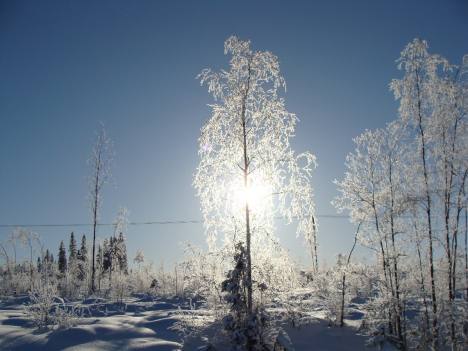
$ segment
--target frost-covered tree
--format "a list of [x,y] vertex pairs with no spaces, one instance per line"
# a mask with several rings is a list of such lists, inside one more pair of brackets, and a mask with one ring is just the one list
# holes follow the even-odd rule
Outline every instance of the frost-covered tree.
[[439,66],[445,71],[448,67],[447,61],[437,55],[429,54],[427,50],[427,42],[417,39],[408,44],[402,52],[399,61],[399,68],[403,69],[406,75],[400,80],[392,81],[391,87],[395,94],[396,98],[400,99],[400,106],[399,111],[402,119],[414,125],[417,130],[419,145],[419,165],[421,169],[422,177],[421,181],[424,207],[427,223],[427,234],[429,245],[429,259],[431,290],[432,312],[433,312],[432,327],[434,343],[432,348],[437,349],[439,328],[437,317],[437,302],[434,261],[434,226],[432,214],[434,201],[431,189],[432,182],[428,147],[430,122],[435,111],[434,99],[437,94]]
[[49,250],[50,249],[46,249],[45,254],[42,261],[43,262],[42,269],[43,272],[47,272],[49,270],[51,262],[52,262],[51,256]]
[[[399,347],[417,347],[437,349],[448,344],[456,351],[464,342],[462,316],[467,308],[455,297],[460,295],[462,276],[459,266],[462,261],[459,244],[459,237],[463,228],[462,215],[467,206],[466,187],[468,173],[467,82],[468,62],[464,61],[461,67],[452,66],[443,57],[429,53],[426,42],[415,39],[402,51],[398,67],[404,71],[403,78],[392,81],[391,87],[400,103],[398,119],[381,129],[365,132],[355,139],[356,150],[347,157],[345,178],[337,184],[341,194],[335,201],[337,208],[349,211],[352,222],[362,223],[360,242],[378,253],[382,274],[379,295],[370,306],[372,324],[391,336],[397,336]],[[408,323],[404,310],[417,306],[418,323]]]
[[81,289],[82,282],[79,278],[81,269],[81,265],[78,259],[78,252],[77,243],[75,237],[74,232],[71,232],[69,242],[69,246],[67,268],[67,272],[65,288],[65,295],[71,297],[76,297],[79,293]]
[[118,239],[117,239],[121,247],[121,253],[119,257],[119,270],[124,273],[128,275],[128,264],[127,251],[126,247],[124,234],[120,231],[119,235]]
[[[126,229],[128,221],[127,216],[127,209],[121,208],[118,213],[114,226],[114,234],[108,239],[104,239],[101,253],[99,258],[101,270],[99,279],[101,279],[101,274],[104,273],[108,274],[109,291],[114,292],[111,290],[118,287],[113,285],[113,281],[121,287],[121,289],[125,279],[120,276],[128,274],[128,263],[127,252],[124,233]],[[114,271],[118,273],[117,275],[113,275]]]
[[103,272],[103,258],[104,260],[103,254],[104,256],[103,250],[101,244],[99,244],[98,247],[96,258],[96,263],[98,278],[98,290],[101,291],[101,283]]
[[311,174],[315,164],[315,157],[307,152],[298,155],[291,149],[290,140],[295,132],[297,117],[286,110],[284,100],[278,93],[286,85],[280,72],[278,58],[269,51],[253,51],[249,41],[243,41],[234,36],[225,41],[225,53],[231,56],[228,70],[217,72],[205,68],[198,77],[202,84],[206,84],[215,101],[211,106],[212,115],[202,129],[199,144],[200,162],[194,178],[194,185],[200,200],[210,250],[215,250],[217,235],[224,234],[224,246],[233,249],[236,242],[243,241],[246,249],[247,304],[249,311],[253,311],[252,261],[257,260],[256,266],[261,267],[260,258],[263,252],[271,253],[275,247],[273,218],[278,215],[285,216],[290,223],[294,217],[298,218],[298,232],[307,238],[314,233],[316,224],[313,220],[314,210],[311,182]]
[[0,257],[3,257],[5,260],[7,271],[9,275],[11,272],[11,260],[10,255],[8,252],[7,244],[0,242]]
[[109,241],[106,237],[103,241],[102,249],[103,251],[102,257],[103,263],[102,261],[104,271],[107,271],[110,266],[109,245]]
[[[424,224],[428,246],[429,279],[431,295],[433,348],[438,349],[443,321],[438,322],[447,313],[450,317],[450,337],[453,349],[457,348],[456,315],[455,299],[457,282],[458,238],[461,226],[461,214],[466,205],[465,188],[468,174],[467,153],[468,148],[466,84],[464,74],[467,68],[465,60],[461,67],[453,66],[444,58],[439,55],[429,53],[427,42],[415,38],[402,52],[399,61],[399,68],[405,73],[401,79],[392,81],[391,87],[400,104],[399,110],[400,118],[408,127],[414,137],[413,147],[415,159],[411,185],[411,198],[418,206],[415,215],[423,214],[426,220]],[[438,294],[437,245],[442,243],[446,264],[442,269],[446,273],[440,278],[446,280],[446,296]],[[444,228],[441,233],[438,228]]]
[[103,125],[97,133],[95,144],[92,151],[91,156],[88,162],[91,168],[91,173],[89,179],[89,195],[90,207],[92,215],[93,231],[92,259],[91,266],[91,284],[90,288],[91,292],[95,292],[95,260],[96,238],[96,233],[102,201],[102,196],[103,186],[108,182],[110,175],[110,168],[113,156],[112,143],[108,137]]
[[127,251],[125,241],[125,237],[124,233],[126,233],[128,224],[128,209],[121,207],[118,212],[114,228],[114,234],[116,250],[115,251],[115,256],[118,262],[119,272],[128,273],[128,264]]
[[67,262],[65,246],[63,241],[62,240],[59,247],[58,262],[58,269],[61,274],[65,274],[67,270]]
[[345,304],[346,292],[347,287],[346,284],[347,270],[349,270],[350,263],[352,254],[353,254],[355,248],[358,240],[359,230],[362,223],[359,223],[357,227],[353,245],[348,254],[345,267],[344,266],[342,270],[341,289],[341,298],[339,318],[339,326],[342,327],[344,326]]
[[77,261],[78,275],[78,279],[81,281],[85,281],[88,276],[89,261],[88,254],[88,249],[85,235],[82,236],[81,244],[80,248],[77,253]]
[[246,273],[247,260],[246,251],[241,244],[237,244],[234,259],[234,268],[228,272],[226,279],[222,283],[222,290],[224,293],[224,298],[230,307],[230,313],[223,318],[224,329],[229,333],[232,350],[268,350],[266,343],[266,332],[268,320],[267,316],[264,310],[257,308],[254,313],[249,311],[248,306],[247,287],[249,283]]
[[138,249],[133,260],[133,262],[137,264],[139,268],[139,270],[142,263],[143,263],[145,259],[143,251],[140,249]]
[[[15,228],[13,235],[14,241],[18,240],[22,246],[27,248],[29,252],[29,270],[30,288],[33,289],[33,276],[34,272],[33,253],[36,245],[40,245],[40,241],[39,236],[37,233],[27,230],[23,228]],[[16,261],[16,244],[15,246],[15,263]]]
[[77,254],[77,246],[73,231],[70,235],[69,248],[69,257],[68,262],[71,263],[71,262],[76,260]]
[[401,235],[405,226],[404,216],[407,204],[406,186],[407,156],[408,149],[404,146],[406,135],[404,125],[398,122],[391,122],[383,129],[378,129],[374,131],[367,130],[354,140],[357,148],[347,156],[345,178],[341,181],[335,181],[341,194],[334,201],[335,206],[340,210],[348,210],[352,221],[356,223],[361,223],[363,233],[359,237],[359,241],[376,252],[382,271],[382,291],[388,301],[389,333],[396,336],[401,344],[405,344],[403,306],[401,284],[400,258],[403,254],[403,243]]

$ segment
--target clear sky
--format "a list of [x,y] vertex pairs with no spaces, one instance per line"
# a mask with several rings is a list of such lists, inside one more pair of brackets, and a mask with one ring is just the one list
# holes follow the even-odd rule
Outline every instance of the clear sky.
[[[352,139],[366,128],[381,127],[396,116],[396,104],[387,86],[391,79],[400,76],[394,63],[404,45],[416,36],[428,40],[431,51],[444,55],[453,63],[460,63],[463,54],[468,52],[468,6],[466,1],[377,1],[116,1],[0,1],[0,223],[85,223],[91,220],[87,197],[87,161],[100,120],[104,122],[115,145],[116,156],[113,171],[113,183],[105,188],[102,221],[111,222],[120,206],[128,207],[131,221],[200,219],[201,215],[191,182],[198,161],[197,142],[200,128],[209,116],[207,104],[212,101],[204,88],[194,78],[204,67],[223,68],[228,64],[223,52],[223,42],[231,34],[251,40],[255,49],[272,51],[279,57],[288,88],[286,96],[287,109],[301,119],[293,145],[297,151],[309,150],[316,154],[319,164],[314,179],[318,214],[335,214],[330,202],[337,193],[331,181],[342,176],[345,156],[353,148]],[[140,247],[152,261],[170,263],[182,256],[181,242],[204,243],[202,224],[172,225],[134,226],[129,228],[128,245],[131,256]],[[331,262],[338,252],[348,250],[353,238],[353,228],[346,219],[319,218],[319,259]],[[90,236],[90,228],[33,228],[55,252],[61,239],[68,239],[70,231]],[[295,257],[307,263],[307,254],[301,240],[295,237],[293,230],[281,227],[280,238]],[[4,240],[12,228],[0,228],[0,240]],[[110,228],[99,228],[100,237],[110,235]]]

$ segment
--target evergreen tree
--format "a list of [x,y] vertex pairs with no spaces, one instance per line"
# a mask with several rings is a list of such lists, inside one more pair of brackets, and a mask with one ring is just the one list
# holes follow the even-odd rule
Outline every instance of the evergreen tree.
[[107,250],[104,253],[105,265],[105,269],[109,274],[109,283],[113,282],[112,281],[112,272],[114,268],[115,255],[116,249],[116,243],[117,239],[113,236],[111,236],[109,240],[109,242],[107,246]]
[[46,253],[44,259],[44,263],[46,264],[50,263],[50,254],[48,249],[46,249]]
[[82,237],[80,251],[80,260],[86,262],[88,258],[88,250],[86,241],[86,237],[84,234]]
[[40,272],[42,271],[42,264],[41,259],[39,256],[37,259],[37,271]]
[[120,270],[126,274],[128,274],[128,263],[126,245],[124,236],[122,232],[120,232],[118,240],[117,240],[119,248],[118,252],[118,256],[119,266]]
[[257,308],[250,312],[248,306],[248,297],[246,288],[249,283],[247,272],[247,255],[242,243],[237,243],[234,258],[235,265],[234,269],[229,271],[226,278],[222,283],[222,290],[225,294],[223,299],[230,305],[230,313],[223,318],[224,329],[230,334],[231,342],[233,350],[268,350],[265,341],[268,324],[267,315],[263,309]]
[[86,237],[84,234],[82,237],[81,246],[77,253],[78,277],[79,280],[84,281],[86,277],[87,273],[88,252],[87,251]]
[[103,271],[107,271],[110,269],[111,265],[110,246],[110,244],[108,239],[104,239],[103,246]]
[[63,241],[61,241],[59,249],[58,264],[58,268],[60,273],[65,274],[65,273],[67,270],[67,263],[66,252],[65,247]]
[[75,238],[73,233],[72,231],[70,236],[69,251],[69,262],[70,264],[76,260],[77,256],[77,247]]

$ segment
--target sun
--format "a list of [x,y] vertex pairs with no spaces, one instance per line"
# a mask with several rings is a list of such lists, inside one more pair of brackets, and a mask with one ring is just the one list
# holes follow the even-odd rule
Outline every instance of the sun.
[[243,181],[237,181],[233,183],[231,189],[233,208],[240,211],[245,211],[245,206],[248,205],[250,211],[255,213],[265,211],[269,204],[272,193],[272,187],[260,177],[255,177],[251,176],[246,187]]

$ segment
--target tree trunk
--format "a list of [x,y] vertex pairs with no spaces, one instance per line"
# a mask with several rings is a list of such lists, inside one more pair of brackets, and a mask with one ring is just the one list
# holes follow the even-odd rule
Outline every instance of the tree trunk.
[[468,208],[465,207],[465,231],[464,235],[465,247],[465,301],[467,301],[468,303]]
[[30,254],[30,288],[32,291],[33,285],[33,267],[32,260],[33,250],[32,245],[31,238],[29,238]]
[[97,223],[99,200],[99,193],[100,189],[99,186],[101,166],[101,147],[99,147],[98,152],[98,156],[96,165],[95,182],[94,186],[93,201],[93,240],[92,259],[92,263],[91,286],[91,292],[94,293],[96,289],[95,284],[95,248]]
[[[339,326],[342,327],[344,326],[344,306],[345,302],[346,286],[346,271],[343,272],[342,283],[342,287],[341,306],[340,319]],[[350,262],[351,256],[355,248],[357,241],[358,235],[362,221],[358,225],[355,236],[353,245],[349,253],[345,269],[348,267]]]
[[390,157],[389,162],[389,173],[390,193],[391,197],[390,218],[391,235],[393,256],[394,276],[395,284],[396,310],[396,327],[397,335],[404,349],[406,349],[406,343],[403,336],[401,319],[402,315],[402,310],[400,298],[400,292],[398,270],[398,264],[397,253],[395,243],[395,237],[394,212],[394,196],[393,175],[392,160]]
[[243,153],[243,171],[245,198],[245,213],[246,235],[247,274],[247,304],[248,312],[252,314],[253,308],[253,295],[252,276],[251,253],[251,239],[250,216],[250,212],[248,200],[248,189],[249,185],[248,181],[249,169],[249,163],[247,139],[246,112],[246,105],[250,87],[250,80],[251,72],[250,63],[249,61],[248,72],[248,76],[245,90],[242,101],[241,119],[242,129]]
[[[428,306],[426,296],[425,281],[423,271],[422,257],[421,253],[420,244],[420,240],[418,234],[418,230],[416,222],[414,222],[414,226],[416,238],[416,246],[417,250],[419,267],[420,279],[421,285],[420,283],[420,288],[423,299],[424,310],[425,318],[426,329],[428,332],[430,327],[429,325],[429,321]],[[414,214],[414,221],[416,221],[416,214]]]
[[317,243],[317,229],[314,216],[312,216],[313,232],[313,255],[312,259],[313,259],[315,263],[314,268],[314,273],[317,273],[318,271],[318,262]]
[[[371,173],[372,181],[372,203],[371,203],[373,211],[376,230],[379,237],[379,241],[381,250],[383,271],[385,283],[385,288],[388,296],[388,290],[389,280],[391,284],[391,280],[390,271],[387,275],[387,268],[388,266],[387,257],[383,243],[382,239],[377,211],[375,199],[374,171],[372,160],[371,161],[371,165],[372,169]],[[390,311],[388,311],[389,315],[388,320],[388,324],[391,334],[393,330],[392,318],[391,317]],[[393,295],[393,288],[392,293]]]
[[433,340],[432,345],[434,350],[438,350],[438,330],[437,307],[437,301],[435,283],[434,263],[433,240],[431,213],[431,198],[429,188],[429,184],[426,160],[426,143],[424,129],[422,123],[421,98],[420,95],[419,74],[416,69],[416,80],[418,99],[418,125],[421,143],[421,159],[423,167],[426,201],[426,212],[428,227],[429,251],[430,276],[431,280],[431,294],[433,318],[432,323]]

